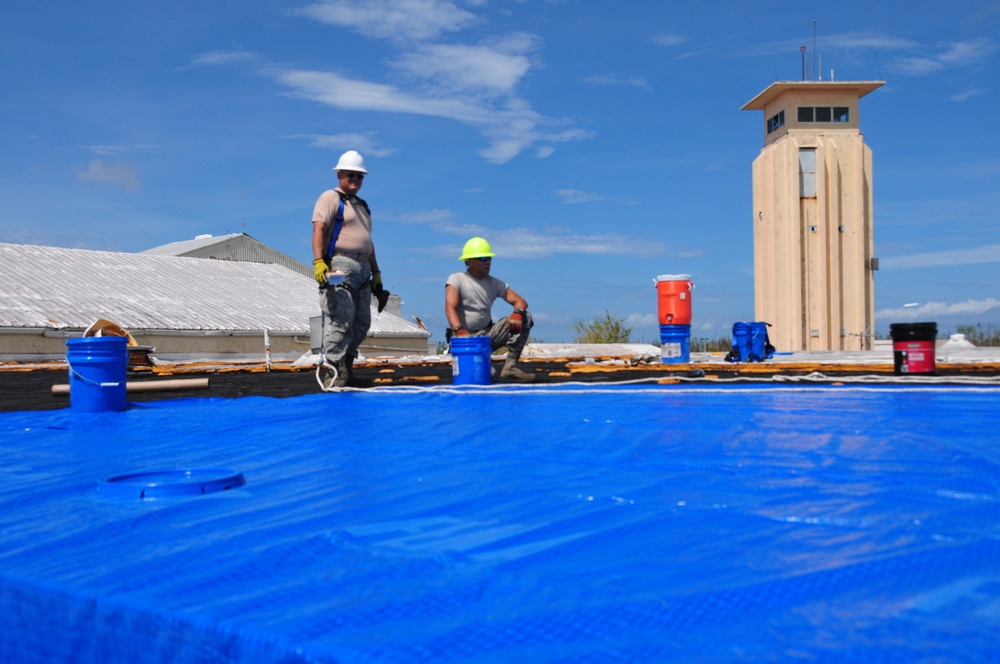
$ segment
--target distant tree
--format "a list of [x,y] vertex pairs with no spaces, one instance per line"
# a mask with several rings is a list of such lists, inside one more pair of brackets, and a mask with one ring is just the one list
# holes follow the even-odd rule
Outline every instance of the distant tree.
[[718,337],[711,339],[704,337],[696,337],[692,336],[690,340],[690,350],[693,352],[728,352],[732,347],[733,341],[731,337]]
[[984,347],[993,347],[1000,346],[1000,331],[992,324],[983,325],[978,323],[974,325],[956,325],[956,332],[965,336],[966,340],[977,346]]
[[606,311],[604,317],[588,323],[581,321],[573,324],[576,333],[575,342],[583,344],[600,343],[629,343],[632,330],[632,327],[626,327],[623,320],[616,318]]

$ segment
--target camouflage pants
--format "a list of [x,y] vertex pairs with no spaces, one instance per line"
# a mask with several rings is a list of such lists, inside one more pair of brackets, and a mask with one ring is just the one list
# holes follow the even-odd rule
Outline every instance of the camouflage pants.
[[530,331],[533,326],[533,320],[529,312],[525,312],[523,319],[522,332],[513,335],[508,328],[508,318],[505,317],[498,321],[488,330],[473,332],[471,336],[489,336],[491,340],[491,349],[495,350],[504,346],[508,348],[508,359],[518,360],[529,338]]
[[330,270],[344,272],[344,285],[330,285],[320,288],[320,306],[324,316],[323,327],[323,354],[327,362],[336,364],[346,356],[356,356],[358,349],[367,336],[371,323],[370,302],[371,298],[370,281],[371,274],[369,265],[344,256],[334,256],[330,262]]

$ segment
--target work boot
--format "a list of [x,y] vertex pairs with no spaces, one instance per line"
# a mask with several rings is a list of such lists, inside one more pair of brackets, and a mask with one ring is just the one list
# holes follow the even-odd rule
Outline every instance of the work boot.
[[346,387],[349,374],[346,360],[342,359],[336,363],[324,362],[320,369],[320,378],[323,391],[332,391],[336,389]]
[[317,376],[320,386],[323,391],[329,391],[333,389],[334,373],[335,366],[322,360],[317,369]]
[[331,371],[329,377],[322,382],[326,389],[334,389],[342,387],[347,387],[347,377],[350,375],[347,370],[347,360],[342,358],[332,367],[338,371],[335,377]]
[[348,387],[359,388],[368,388],[373,386],[374,382],[370,379],[365,379],[357,377],[354,373],[353,366],[357,356],[350,355],[345,357],[346,362],[347,380],[346,384]]
[[537,376],[533,373],[524,371],[514,362],[507,361],[504,365],[500,375],[500,380],[504,382],[516,382],[529,383],[534,381]]

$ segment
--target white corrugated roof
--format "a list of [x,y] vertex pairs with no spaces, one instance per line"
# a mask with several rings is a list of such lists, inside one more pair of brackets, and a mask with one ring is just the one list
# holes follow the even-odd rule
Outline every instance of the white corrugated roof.
[[237,233],[216,237],[209,235],[199,236],[191,240],[175,242],[146,250],[140,253],[158,255],[181,256],[208,259],[227,260],[243,262],[270,263],[281,265],[312,279],[313,275],[312,266],[303,263],[266,245],[244,233]]
[[189,240],[174,242],[145,250],[141,253],[145,254],[158,255],[178,256],[194,250],[216,245],[223,244],[231,239],[240,237],[242,233],[233,233],[221,236],[212,236],[210,235],[202,236]]
[[[280,265],[60,248],[0,243],[0,328],[85,329],[101,317],[132,331],[147,330],[267,330],[300,334],[309,332],[309,318],[320,315],[318,291],[313,280]],[[373,307],[373,333],[378,335],[428,337],[428,332],[387,312],[377,316]]]

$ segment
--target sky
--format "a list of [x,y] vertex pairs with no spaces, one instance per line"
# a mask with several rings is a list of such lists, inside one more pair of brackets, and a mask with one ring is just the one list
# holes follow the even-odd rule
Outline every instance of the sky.
[[131,252],[209,234],[243,233],[306,263],[311,263],[311,213],[318,195],[337,184],[331,168],[345,149],[361,151],[369,172],[361,192],[373,211],[375,244],[386,288],[402,297],[404,317],[419,316],[439,340],[444,338],[443,287],[467,238],[484,236],[496,252],[492,272],[527,299],[535,320],[533,341],[572,342],[578,327],[610,314],[632,328],[632,341],[659,342],[655,276],[688,273],[694,283],[692,337],[729,337],[733,322],[754,320],[752,165],[764,144],[764,114],[740,108],[776,80],[802,80],[804,45],[810,78],[886,81],[860,102],[859,123],[873,155],[876,333],[887,336],[890,323],[936,321],[942,334],[966,324],[1000,326],[1000,1],[965,0],[947,5],[897,0],[781,3],[560,0],[298,0],[56,2],[6,3],[0,9],[0,242]]

